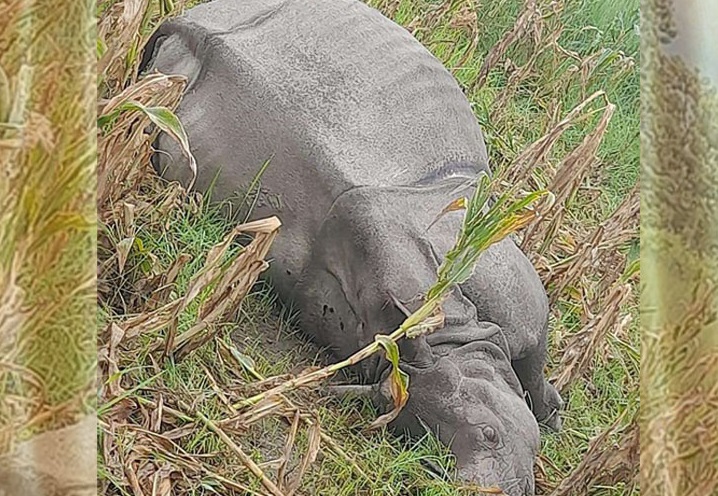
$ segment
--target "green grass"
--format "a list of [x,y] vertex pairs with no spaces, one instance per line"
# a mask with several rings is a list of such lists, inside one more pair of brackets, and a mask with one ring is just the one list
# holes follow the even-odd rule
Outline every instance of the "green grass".
[[[453,17],[469,2],[451,2],[449,9],[424,31],[417,32],[417,37],[453,71],[460,84],[465,88],[485,135],[494,169],[505,167],[528,145],[545,134],[548,129],[592,92],[603,89],[617,108],[598,153],[598,162],[588,183],[601,191],[595,202],[579,195],[568,208],[567,222],[574,227],[589,228],[603,221],[637,182],[639,167],[639,117],[638,0],[569,1],[559,19],[548,17],[544,22],[545,35],[562,24],[560,45],[583,59],[603,49],[602,60],[581,86],[579,76],[567,72],[576,61],[547,50],[501,110],[493,104],[508,82],[499,63],[482,88],[472,89],[485,55],[513,24],[524,2],[516,0],[493,3],[480,2],[477,29],[479,34],[474,54],[457,67],[473,37],[468,31],[451,26]],[[318,392],[300,392],[297,401],[315,410],[325,432],[340,443],[371,478],[367,481],[355,475],[345,461],[328,455],[310,469],[301,488],[307,494],[348,495],[352,494],[437,496],[464,494],[449,477],[439,478],[426,469],[427,461],[450,473],[452,457],[430,436],[420,440],[401,439],[384,432],[369,435],[360,431],[378,415],[366,400],[339,402]],[[609,336],[588,378],[578,381],[569,389],[562,433],[542,432],[542,449],[548,482],[555,485],[579,463],[591,440],[625,413],[628,420],[638,407],[639,335],[635,324],[623,335]],[[298,371],[301,367],[326,363],[327,357],[300,336],[289,309],[283,308],[266,284],[260,283],[245,301],[238,321],[225,329],[224,338],[233,340],[239,350],[256,362],[256,370],[265,377]],[[129,270],[146,266],[151,252],[165,268],[182,252],[193,256],[178,278],[178,295],[201,266],[206,252],[232,228],[217,209],[204,208],[200,213],[177,212],[166,230],[146,229],[139,232],[144,254],[135,248],[128,262]],[[190,402],[207,416],[223,416],[223,411],[201,365],[210,368],[219,384],[237,385],[237,377],[216,360],[215,344],[209,343],[177,366],[169,365],[151,387],[169,390]],[[583,307],[563,297],[554,311],[549,368],[556,365],[566,338],[583,328]],[[255,425],[241,440],[246,451],[262,453],[266,461],[281,450],[286,428],[276,419]],[[551,168],[595,126],[595,116],[568,130],[548,157]],[[216,453],[222,448],[218,438],[203,428],[181,441],[186,450],[196,453]],[[404,0],[399,1],[393,19],[406,26],[438,3]],[[526,62],[532,45],[523,39],[506,53],[519,66]],[[624,487],[593,489],[592,495],[616,496],[629,494]],[[180,333],[194,321],[197,303],[181,316]],[[130,372],[135,384],[151,375],[147,370],[136,369]],[[624,313],[637,314],[633,304]],[[299,436],[298,445],[306,445],[306,440]],[[369,2],[381,7],[390,2]],[[147,362],[138,356],[136,366]],[[227,462],[216,458],[217,467]],[[258,489],[256,481],[247,483]]]

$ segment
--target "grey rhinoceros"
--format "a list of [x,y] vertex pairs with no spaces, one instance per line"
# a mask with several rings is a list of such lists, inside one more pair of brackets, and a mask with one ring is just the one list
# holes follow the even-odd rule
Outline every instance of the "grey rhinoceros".
[[[284,226],[271,251],[272,262],[268,274],[280,298],[298,308],[302,329],[341,360],[372,341],[376,334],[392,332],[405,318],[398,305],[387,305],[387,301],[412,302],[433,284],[442,258],[455,241],[463,216],[456,211],[431,224],[439,212],[467,189],[480,172],[489,173],[487,152],[481,130],[460,87],[443,65],[405,30],[358,0],[213,0],[161,25],[145,53],[144,68],[188,77],[187,89],[177,112],[186,129],[199,170],[195,187],[204,192],[211,186],[213,200],[233,199],[253,181],[262,164],[271,160],[261,179],[262,191],[252,217],[280,216]],[[419,435],[427,425],[456,455],[459,477],[485,485],[497,485],[511,496],[534,495],[533,465],[539,448],[539,420],[558,430],[561,398],[544,377],[549,307],[546,294],[533,266],[511,239],[504,239],[482,254],[471,279],[453,292],[443,306],[446,326],[431,335],[401,342],[402,367],[410,376],[410,400],[391,426]],[[155,162],[168,180],[191,181],[190,167],[173,140],[161,134]],[[387,362],[378,358],[361,364],[360,373],[366,383],[379,383],[386,374]]]

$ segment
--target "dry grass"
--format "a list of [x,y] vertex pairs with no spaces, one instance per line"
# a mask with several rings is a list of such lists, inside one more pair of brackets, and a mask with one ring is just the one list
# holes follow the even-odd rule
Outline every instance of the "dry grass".
[[[261,345],[258,351],[248,344],[247,325],[268,309],[251,292],[278,224],[270,222],[249,227],[254,237],[240,236],[248,227],[226,228],[219,209],[210,208],[200,197],[159,181],[148,166],[153,134],[143,133],[150,120],[145,112],[120,111],[124,102],[136,101],[149,108],[176,106],[184,82],[179,78],[158,75],[136,80],[137,53],[149,34],[136,28],[156,24],[166,2],[120,0],[99,7],[103,54],[98,63],[104,71],[98,115],[104,126],[99,135],[98,209],[102,227],[99,238],[100,354],[101,481],[104,494],[294,494],[437,494],[496,493],[495,489],[461,487],[420,467],[423,460],[448,471],[446,453],[429,443],[431,458],[422,453],[428,441],[403,448],[382,433],[372,437],[352,431],[350,424],[366,427],[373,417],[341,412],[349,407],[330,403],[314,390],[293,390],[307,378],[328,376],[292,354],[284,365],[264,363],[279,358]],[[594,201],[590,187],[603,160],[599,152],[618,109],[603,90],[595,90],[594,76],[607,64],[599,49],[583,56],[558,44],[565,27],[563,3],[529,0],[516,12],[454,1],[428,6],[407,2],[382,2],[376,6],[402,23],[448,65],[475,103],[490,99],[490,125],[484,125],[500,179],[532,191],[548,188],[556,198],[546,215],[520,236],[531,251],[556,307],[553,356],[565,356],[554,372],[563,391],[582,385],[616,353],[615,342],[630,349],[636,266],[629,264],[625,247],[636,239],[637,186],[604,214],[605,202]],[[587,449],[583,462],[567,466],[551,437],[537,468],[539,487],[556,495],[575,494],[580,486],[614,487],[612,494],[630,494],[636,477],[635,378],[626,372],[625,411],[601,422],[608,427],[591,443],[584,437],[571,448],[572,461]],[[541,107],[541,125],[525,126],[535,135],[521,143],[506,142],[514,133],[527,90]],[[492,42],[482,30],[477,10],[497,22],[496,16],[516,16]],[[613,58],[613,78],[633,71],[630,61]],[[546,92],[544,66],[555,67],[554,91]],[[617,442],[621,448],[611,457],[604,447]],[[569,108],[563,99],[569,93],[575,95]],[[632,358],[620,354],[630,370]],[[177,224],[192,226],[184,234]],[[238,320],[243,327],[230,335]],[[577,321],[570,333],[567,321]]]

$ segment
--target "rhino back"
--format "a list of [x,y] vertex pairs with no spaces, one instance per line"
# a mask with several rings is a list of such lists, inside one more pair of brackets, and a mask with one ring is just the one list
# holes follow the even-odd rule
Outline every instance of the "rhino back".
[[[358,0],[215,0],[189,10],[186,15],[163,25],[158,35],[165,38],[155,52],[154,66],[163,72],[187,74],[190,83],[178,113],[187,130],[200,169],[197,184],[201,191],[214,182],[214,198],[222,199],[247,186],[265,161],[272,158],[262,178],[263,194],[253,216],[280,215],[293,247],[275,249],[275,258],[291,272],[299,268],[328,209],[340,194],[358,186],[393,186],[411,184],[441,172],[447,164],[468,163],[486,169],[487,156],[481,130],[458,84],[444,66],[404,29]],[[187,179],[188,169],[175,164],[167,174],[170,179]],[[166,136],[159,144],[181,163],[181,154]]]
[[[283,147],[296,147],[311,170],[311,187],[319,180],[336,195],[349,187],[399,185],[414,182],[449,161],[486,162],[486,151],[478,124],[463,93],[450,73],[407,31],[357,0],[312,0],[256,1],[216,0],[192,9],[173,26],[184,26],[183,34],[202,41],[202,73],[193,86],[210,108],[209,98],[218,100],[217,112],[204,114],[213,123],[220,150],[239,158],[257,148],[264,158],[281,153]],[[201,103],[193,99],[182,104],[184,108]],[[235,167],[250,168],[258,164],[238,163]],[[284,174],[293,164],[279,164]],[[278,143],[270,138],[283,138]]]

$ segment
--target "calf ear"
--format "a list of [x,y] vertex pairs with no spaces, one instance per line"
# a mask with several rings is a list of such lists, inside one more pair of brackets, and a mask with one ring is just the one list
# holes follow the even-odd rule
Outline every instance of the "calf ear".
[[391,302],[406,318],[410,317],[411,313],[412,313],[402,301],[391,291],[389,290],[388,295]]
[[[427,341],[425,336],[419,336],[414,338],[402,337],[398,343],[400,352],[400,361],[413,367],[423,369],[430,367],[435,363],[436,358],[432,351],[430,346]],[[403,321],[412,314],[412,310],[405,305],[392,291],[388,291],[389,305],[383,310],[392,314],[387,321],[392,322],[397,322],[396,327],[400,326]],[[418,299],[414,302],[406,302],[413,307],[417,306],[420,301]]]
[[145,46],[143,51],[141,60],[138,71],[141,74],[148,70],[155,60],[157,51],[167,37],[167,34],[162,33],[159,29],[152,34]]

